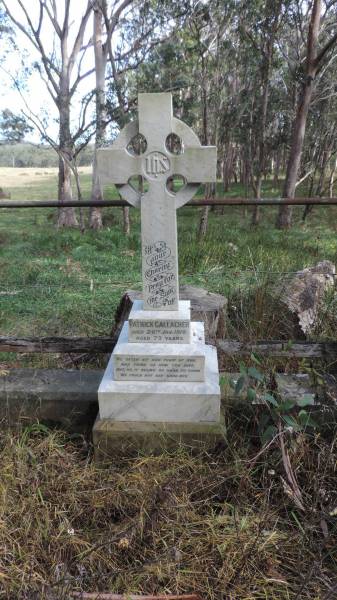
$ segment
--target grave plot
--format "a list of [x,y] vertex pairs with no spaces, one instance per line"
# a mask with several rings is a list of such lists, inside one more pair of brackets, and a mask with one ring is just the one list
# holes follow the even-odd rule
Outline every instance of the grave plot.
[[[123,161],[133,125],[122,133],[114,150],[105,150],[106,179],[118,177],[122,195],[140,204],[146,232],[142,234],[143,292],[130,289],[121,299],[111,335],[92,337],[46,336],[18,337],[7,335],[0,338],[0,348],[7,352],[37,352],[64,357],[63,369],[1,369],[0,387],[1,449],[0,488],[5,499],[0,531],[0,575],[4,593],[11,597],[39,597],[42,593],[48,598],[97,597],[97,592],[155,595],[174,591],[216,600],[227,598],[320,598],[330,594],[335,570],[335,458],[336,387],[335,382],[336,342],[243,339],[229,339],[250,300],[243,299],[235,320],[232,299],[196,286],[178,286],[175,203],[181,201],[163,181],[184,166],[184,152],[171,156],[171,147],[147,148],[142,155],[127,154],[127,168],[150,179],[141,195],[127,187],[129,172],[120,167],[121,179],[109,162],[111,155]],[[311,323],[320,312],[314,303],[301,305],[302,287],[293,285],[283,299],[288,314],[300,308],[300,322]],[[172,129],[181,135],[189,162],[188,143],[203,151],[189,130],[172,116]],[[92,352],[100,353],[102,365],[113,350],[106,372],[86,363]],[[311,269],[313,292],[318,281],[334,278],[333,264],[327,273]],[[80,263],[70,260],[62,268],[66,274],[83,276]],[[195,192],[195,171],[191,168],[191,178],[181,192],[182,198]],[[100,399],[102,418],[95,423],[93,445],[91,431],[98,412],[98,389],[104,392]],[[78,235],[75,250],[78,256],[87,249]],[[308,269],[298,276],[302,282],[309,277]],[[219,376],[214,346],[222,369]],[[104,468],[93,460],[94,451]],[[169,226],[159,223],[163,214]],[[278,308],[278,318],[282,321],[283,309]],[[213,354],[213,370],[207,363]],[[204,177],[209,166],[204,160]],[[134,250],[130,262],[138,259]],[[257,292],[253,300],[262,301]]]

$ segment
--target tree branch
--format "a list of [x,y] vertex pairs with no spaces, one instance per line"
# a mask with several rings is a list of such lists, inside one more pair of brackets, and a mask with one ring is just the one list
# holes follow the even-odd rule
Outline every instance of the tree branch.
[[316,68],[319,67],[325,56],[334,45],[336,44],[337,40],[337,32],[336,32],[321,50],[318,54],[315,60],[315,64]]
[[92,0],[88,0],[86,11],[82,17],[81,21],[75,41],[70,55],[69,62],[69,73],[70,75],[77,56],[80,50],[83,43],[83,39],[87,22],[91,13],[93,9],[93,5],[91,1]]

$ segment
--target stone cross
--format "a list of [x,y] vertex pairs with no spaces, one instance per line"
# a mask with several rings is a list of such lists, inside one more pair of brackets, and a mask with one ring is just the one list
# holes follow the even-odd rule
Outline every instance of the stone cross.
[[[111,148],[103,148],[98,151],[98,167],[101,184],[114,183],[118,187],[120,195],[129,203],[141,209],[142,252],[143,310],[179,310],[179,300],[177,233],[176,210],[191,199],[201,183],[216,181],[216,147],[202,147],[198,138],[188,126],[172,115],[172,97],[170,93],[138,94],[138,110],[139,120],[130,123],[124,127]],[[130,143],[139,133],[145,138],[146,149],[142,154],[136,155],[130,152]],[[180,175],[187,184],[175,194],[169,189],[168,180]],[[129,183],[131,177],[139,175],[145,178],[145,191],[137,192]],[[169,135],[174,133],[180,140],[181,149],[179,154],[174,153]]]

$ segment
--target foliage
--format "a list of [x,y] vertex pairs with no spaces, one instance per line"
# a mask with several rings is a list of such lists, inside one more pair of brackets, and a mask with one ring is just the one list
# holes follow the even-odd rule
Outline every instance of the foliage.
[[[21,143],[9,145],[5,143],[0,145],[0,167],[8,167],[31,168],[29,167],[46,168],[57,167],[59,159],[57,154],[50,146],[42,145],[37,145],[29,143]],[[89,145],[80,152],[77,161],[79,167],[92,165],[93,156],[93,147]],[[53,195],[56,199],[56,189]],[[4,180],[3,184],[6,188],[6,183]]]
[[26,134],[33,131],[33,127],[30,126],[27,121],[23,116],[16,115],[8,109],[2,111],[0,118],[0,129],[4,138],[5,142],[10,143],[17,143],[22,142]]
[[262,443],[265,443],[277,437],[283,429],[298,433],[317,428],[317,424],[305,407],[313,405],[314,401],[312,395],[306,395],[299,398],[283,398],[278,389],[273,371],[269,373],[264,372],[261,361],[253,354],[250,359],[258,366],[245,366],[242,362],[240,365],[240,375],[237,381],[232,383],[236,395],[245,394],[248,402],[260,406],[264,406],[265,410],[259,413],[259,429]]

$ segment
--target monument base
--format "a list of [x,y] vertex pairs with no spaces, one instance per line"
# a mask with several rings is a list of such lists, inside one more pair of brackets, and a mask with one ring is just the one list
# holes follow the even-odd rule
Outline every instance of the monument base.
[[191,450],[211,449],[224,440],[225,427],[223,421],[218,422],[186,423],[169,423],[130,421],[113,421],[109,419],[101,419],[98,415],[93,429],[94,461],[99,462],[109,461],[116,456],[134,455],[140,453],[152,453],[156,454],[166,451],[175,451],[179,445]]
[[[169,354],[169,359],[173,354],[184,359],[188,352],[203,352],[205,363],[205,381],[188,381],[188,368],[185,377],[185,381],[170,381],[116,380],[114,374],[114,366],[115,354],[133,345],[122,343],[127,331],[125,323],[125,329],[122,333],[108,364],[98,391],[100,418],[123,422],[136,421],[185,423],[214,422],[219,421],[220,407],[220,394],[218,364],[216,349],[211,346],[193,343],[187,346],[181,344],[159,345],[152,345]],[[192,330],[199,330],[202,324],[192,323]],[[152,344],[143,345],[151,351]],[[145,350],[141,348],[143,355]]]

